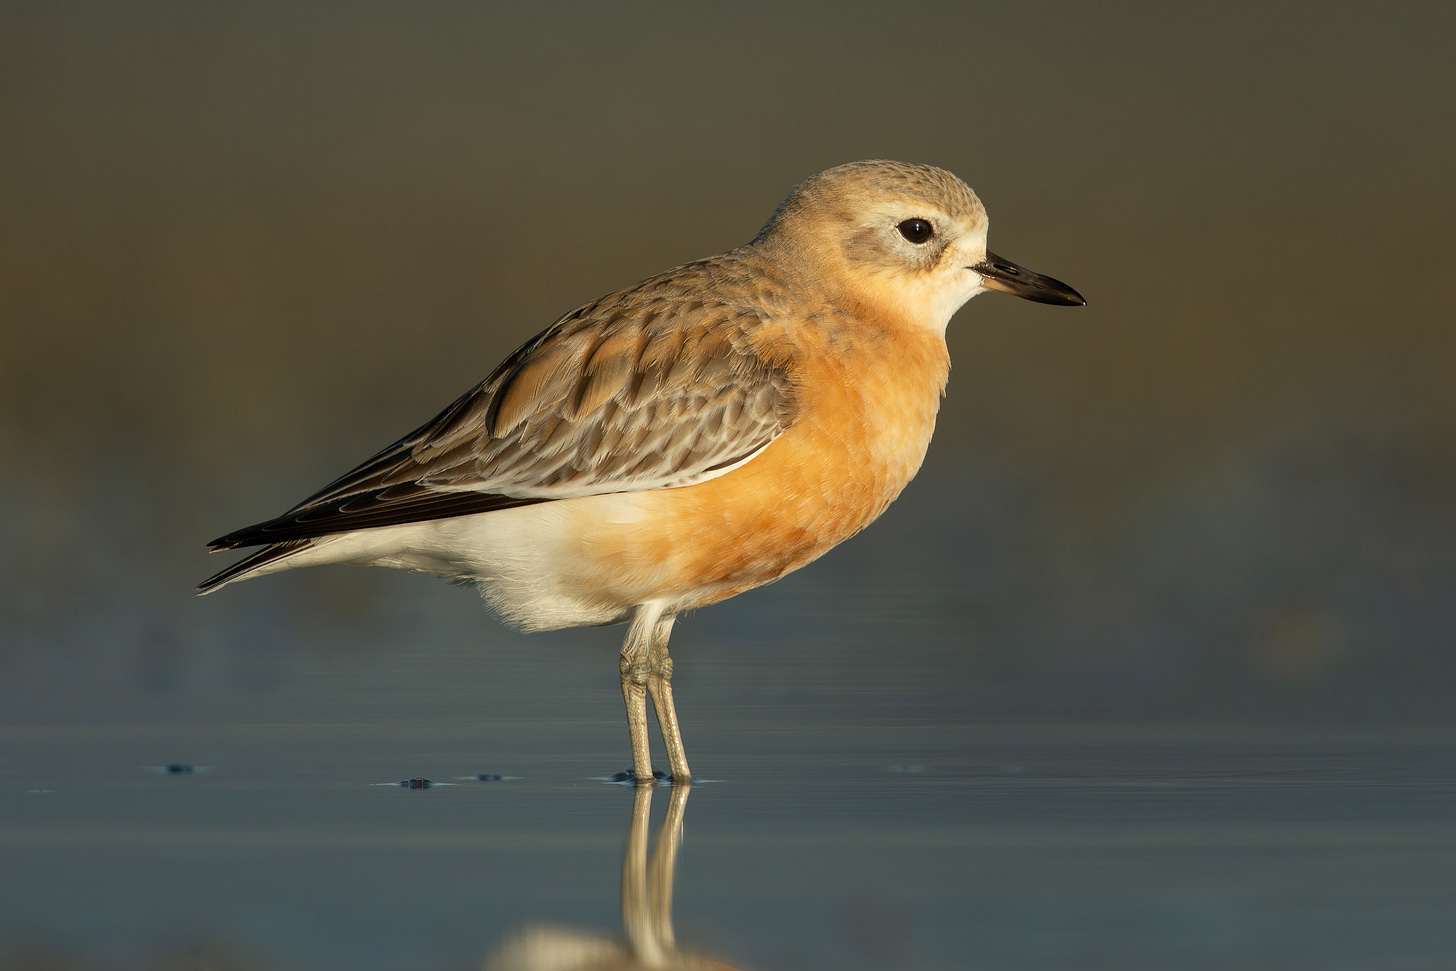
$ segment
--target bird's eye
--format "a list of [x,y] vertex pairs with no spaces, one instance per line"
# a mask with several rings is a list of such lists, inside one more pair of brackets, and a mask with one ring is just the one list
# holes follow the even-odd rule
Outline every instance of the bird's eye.
[[922,244],[928,241],[934,234],[933,227],[928,221],[918,218],[913,218],[901,222],[897,227],[901,235],[908,241],[914,244]]

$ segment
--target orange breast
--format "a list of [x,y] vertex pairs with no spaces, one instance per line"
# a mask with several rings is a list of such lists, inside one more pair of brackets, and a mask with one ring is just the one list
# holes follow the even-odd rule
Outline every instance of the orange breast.
[[673,601],[692,590],[691,602],[680,603],[678,610],[710,604],[776,579],[814,559],[865,527],[883,512],[918,470],[929,442],[950,362],[942,337],[921,331],[856,333],[846,342],[842,333],[814,330],[793,335],[799,347],[794,373],[800,409],[798,421],[754,459],[730,473],[691,487],[659,491],[642,497],[645,518],[614,537],[602,535],[598,563],[630,587],[647,581],[653,590],[618,590],[618,595],[633,602],[661,597]]

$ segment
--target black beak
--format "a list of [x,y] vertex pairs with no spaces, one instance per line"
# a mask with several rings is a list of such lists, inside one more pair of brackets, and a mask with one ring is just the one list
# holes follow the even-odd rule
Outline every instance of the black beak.
[[969,268],[982,275],[985,288],[998,290],[1036,302],[1067,306],[1082,306],[1087,302],[1077,291],[1060,281],[1036,273],[987,251],[985,260]]

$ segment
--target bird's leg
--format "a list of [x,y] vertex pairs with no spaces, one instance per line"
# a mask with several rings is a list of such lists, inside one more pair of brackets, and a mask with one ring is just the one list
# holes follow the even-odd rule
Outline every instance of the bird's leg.
[[649,682],[650,658],[654,632],[662,612],[661,604],[644,604],[638,606],[628,631],[620,656],[621,687],[625,701],[636,783],[641,786],[654,783],[648,739],[646,715],[646,699]]
[[671,683],[673,664],[668,652],[668,642],[676,615],[668,615],[658,619],[654,627],[648,660],[649,666],[647,684],[658,719],[661,733],[668,754],[673,784],[691,784],[692,776],[687,763],[674,705]]

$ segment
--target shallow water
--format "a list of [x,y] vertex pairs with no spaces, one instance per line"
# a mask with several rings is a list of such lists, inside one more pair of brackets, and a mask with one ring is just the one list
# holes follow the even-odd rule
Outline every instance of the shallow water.
[[[998,666],[996,641],[933,608],[935,564],[884,574],[886,543],[857,541],[810,570],[684,620],[674,635],[678,704],[691,763],[702,779],[686,800],[670,904],[677,947],[744,968],[1250,969],[1450,969],[1456,955],[1456,730],[1341,717],[1370,698],[1295,681],[1262,700],[1285,720],[1261,718],[1249,683],[1179,685],[1153,664]],[[393,572],[337,569],[264,579],[217,598],[172,597],[170,630],[79,628],[23,642],[0,685],[0,941],[0,969],[427,969],[570,967],[623,956],[623,866],[646,852],[630,840],[635,791],[602,780],[629,762],[614,657],[623,628],[518,636],[493,624],[471,591]],[[672,791],[659,788],[650,807],[653,828],[667,814]],[[1301,696],[1321,717],[1298,720]]]
[[[1456,956],[1456,732],[1235,730],[1058,725],[867,725],[864,721],[742,720],[722,711],[686,722],[702,743],[690,750],[705,781],[691,789],[672,902],[678,943],[737,968],[1440,968]],[[243,721],[14,727],[0,734],[8,758],[0,804],[0,901],[8,967],[42,967],[42,956],[83,968],[150,968],[166,957],[197,967],[357,969],[478,967],[523,931],[539,925],[620,941],[620,871],[635,792],[594,778],[620,767],[614,728],[586,718],[517,721],[516,734],[484,746],[460,721],[378,712],[370,719],[269,724]],[[387,785],[413,777],[446,783],[422,790]],[[659,788],[653,806],[660,820],[672,790]],[[559,748],[561,734],[580,734],[580,750]],[[487,783],[462,778],[483,773],[513,777]]]

